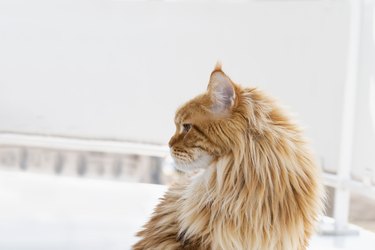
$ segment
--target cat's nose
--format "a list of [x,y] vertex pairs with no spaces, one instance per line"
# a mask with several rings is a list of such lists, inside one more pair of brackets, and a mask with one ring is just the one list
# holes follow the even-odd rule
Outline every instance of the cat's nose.
[[168,144],[170,148],[172,148],[176,141],[176,136],[172,136]]

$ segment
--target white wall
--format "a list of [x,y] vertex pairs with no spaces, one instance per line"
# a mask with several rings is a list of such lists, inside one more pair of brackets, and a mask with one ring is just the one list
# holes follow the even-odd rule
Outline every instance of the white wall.
[[257,86],[277,97],[292,110],[306,127],[315,149],[327,168],[336,168],[340,129],[342,96],[345,77],[349,20],[349,6],[347,1],[332,0],[308,1],[254,1],[235,3],[222,2],[212,3],[208,2],[200,3],[152,1],[39,1],[0,0],[0,131],[8,131],[88,137],[113,138],[134,141],[145,141],[165,144],[174,130],[173,118],[175,109],[186,100],[205,90],[208,77],[217,59],[223,61],[224,69],[235,81],[247,86]]

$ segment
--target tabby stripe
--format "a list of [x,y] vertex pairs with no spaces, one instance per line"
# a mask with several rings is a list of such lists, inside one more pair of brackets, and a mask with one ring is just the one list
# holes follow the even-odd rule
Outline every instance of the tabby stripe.
[[201,151],[208,151],[206,149],[201,146],[197,145],[193,147],[196,148],[203,150]]
[[209,138],[205,135],[205,134],[200,128],[195,125],[193,125],[193,127],[198,133],[199,134],[203,137],[207,139]]
[[[216,142],[215,144],[207,135],[206,137],[206,135],[200,128],[195,125],[193,125],[194,128],[197,133],[205,139],[212,145],[216,148],[217,148]],[[205,151],[210,151],[208,150],[203,148],[203,147],[201,148]]]

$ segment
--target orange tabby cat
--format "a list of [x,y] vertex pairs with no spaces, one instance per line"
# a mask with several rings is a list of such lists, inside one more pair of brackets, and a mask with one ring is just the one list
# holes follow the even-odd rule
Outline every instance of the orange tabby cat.
[[133,246],[133,250],[150,249],[204,249],[231,250],[250,249],[257,250],[264,249],[297,250],[306,249],[316,221],[322,210],[322,189],[317,168],[302,136],[300,130],[288,117],[273,100],[255,88],[243,88],[231,81],[218,64],[212,73],[209,82],[207,91],[188,102],[178,110],[175,117],[176,131],[169,144],[177,168],[183,171],[202,169],[201,173],[188,180],[173,185],[167,192],[157,207],[151,219],[137,235],[141,237],[140,241]]

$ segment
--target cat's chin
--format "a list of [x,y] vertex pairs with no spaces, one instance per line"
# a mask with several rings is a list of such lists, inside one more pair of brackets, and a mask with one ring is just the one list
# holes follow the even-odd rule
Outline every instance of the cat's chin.
[[189,162],[180,161],[179,159],[174,159],[174,167],[178,170],[184,172],[189,172],[201,169],[206,169],[212,162],[212,158],[210,155],[206,154],[200,154],[196,159],[196,160]]

